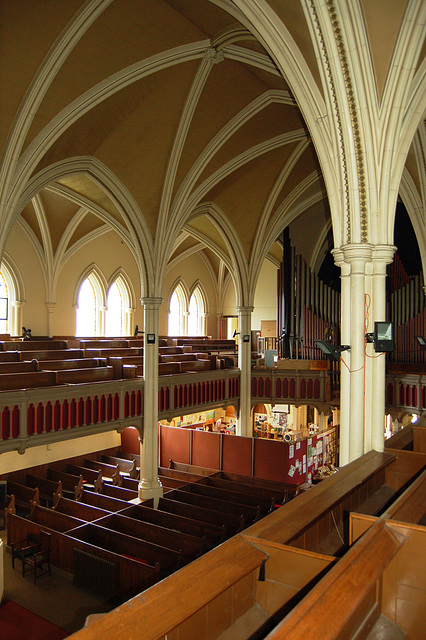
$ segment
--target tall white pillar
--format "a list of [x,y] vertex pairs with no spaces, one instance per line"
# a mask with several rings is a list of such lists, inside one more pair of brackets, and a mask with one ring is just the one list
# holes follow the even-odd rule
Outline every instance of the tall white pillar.
[[8,331],[11,336],[22,336],[23,311],[23,307],[26,302],[20,301],[13,301],[12,304],[12,317],[10,325],[9,323]]
[[239,323],[238,348],[238,364],[240,371],[240,405],[239,418],[237,424],[237,435],[252,437],[251,418],[251,315],[253,311],[253,307],[237,307]]
[[52,302],[46,302],[45,304],[47,312],[47,334],[49,338],[52,337],[52,319],[53,315],[56,305],[56,303]]
[[[386,377],[386,357],[384,353],[380,355],[374,352],[373,345],[368,345],[368,355],[373,349],[372,358],[367,358],[367,362],[372,368],[371,382],[371,394],[372,398],[371,411],[371,445],[373,450],[383,451],[384,447],[385,405]],[[372,302],[370,314],[372,323],[371,332],[374,328],[374,321],[386,321],[386,266],[392,262],[396,247],[389,245],[376,245],[373,250],[372,296]]]
[[158,500],[163,494],[163,489],[158,477],[158,374],[159,308],[163,298],[145,298],[141,300],[144,307],[144,353],[143,357],[144,369],[144,420],[143,437],[141,441],[140,479],[138,493],[141,500],[154,498],[157,506]]
[[349,457],[351,462],[365,453],[365,401],[364,395],[366,391],[365,384],[365,291],[366,287],[365,278],[367,262],[371,261],[372,247],[368,244],[352,244],[342,247],[345,259],[350,265],[350,343],[350,401],[350,420]]
[[[340,446],[339,465],[342,466],[348,464],[350,460],[350,372],[350,352],[346,351],[341,354],[343,361],[340,366]],[[341,268],[341,320],[340,343],[350,345],[350,315],[351,311],[350,282],[350,265],[344,261],[344,253],[337,249],[332,251],[336,265]]]

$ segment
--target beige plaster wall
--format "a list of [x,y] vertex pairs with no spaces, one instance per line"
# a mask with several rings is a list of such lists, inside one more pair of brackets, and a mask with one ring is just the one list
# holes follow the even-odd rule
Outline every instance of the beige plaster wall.
[[47,335],[47,313],[45,304],[47,300],[46,288],[40,261],[34,248],[27,235],[19,224],[15,223],[8,238],[5,248],[5,252],[14,262],[18,270],[23,282],[23,289],[22,325],[27,328],[31,328],[33,335]]
[[198,254],[194,254],[189,257],[180,261],[171,269],[167,271],[164,279],[163,290],[163,302],[160,308],[159,318],[160,328],[160,335],[167,335],[168,331],[168,310],[170,298],[177,280],[181,278],[190,294],[198,281],[201,283],[207,298],[207,334],[217,338],[217,307],[215,282],[213,281],[212,274],[205,262]]
[[106,280],[107,286],[111,284],[112,277],[118,268],[123,269],[132,285],[135,308],[135,321],[140,327],[143,323],[143,315],[140,301],[141,293],[140,277],[136,263],[129,249],[123,244],[118,235],[110,231],[81,248],[65,263],[59,275],[56,293],[56,305],[52,320],[52,335],[75,335],[75,310],[73,306],[76,287],[83,272],[92,264],[96,265]]

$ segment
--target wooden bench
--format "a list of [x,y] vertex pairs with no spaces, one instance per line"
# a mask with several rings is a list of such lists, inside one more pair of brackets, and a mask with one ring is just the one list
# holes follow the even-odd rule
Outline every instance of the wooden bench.
[[45,530],[61,532],[65,532],[87,523],[86,521],[77,518],[68,514],[65,514],[56,510],[38,505],[34,505],[27,519],[37,524]]
[[22,360],[21,353],[18,351],[0,351],[0,363],[11,362],[18,362]]
[[44,371],[34,371],[30,372],[6,373],[0,374],[0,391],[8,391],[16,389],[29,389],[43,387],[49,387],[57,385],[56,372]]
[[43,350],[64,350],[68,347],[66,341],[60,340],[42,340],[32,339],[30,340],[22,340],[4,341],[0,343],[2,346],[2,350],[7,351],[26,351],[24,352]]
[[91,469],[101,473],[103,480],[109,481],[117,486],[121,485],[122,476],[118,465],[110,464],[96,460],[85,459],[83,464],[87,469]]
[[[404,544],[405,540],[402,534],[388,526],[385,521],[379,520],[346,554],[306,596],[300,605],[291,611],[284,619],[268,636],[268,640],[283,640],[288,637],[294,640],[301,640],[311,633],[315,620],[321,619],[321,637],[325,640],[354,637],[353,632],[357,629],[359,637],[365,638],[379,618],[382,609],[381,600],[383,572]],[[390,627],[387,637],[405,637],[398,635],[394,636]]]
[[80,502],[79,499],[75,500],[69,499],[62,496],[56,502],[53,507],[54,510],[65,514],[86,522],[90,522],[108,515],[110,511]]
[[40,504],[40,496],[38,487],[32,488],[22,484],[7,480],[7,494],[8,504],[7,511],[11,513],[17,513],[20,515],[26,516],[30,511],[33,504]]
[[60,481],[50,480],[46,478],[40,477],[27,473],[25,483],[28,487],[37,488],[39,489],[40,500],[43,505],[52,506],[62,494],[62,482]]
[[261,509],[257,506],[253,506],[231,502],[217,498],[203,496],[195,494],[188,490],[178,489],[167,492],[167,498],[173,500],[216,511],[225,514],[230,514],[238,517],[243,515],[246,525],[251,524],[257,521],[261,516]]
[[225,527],[226,533],[226,537],[230,537],[236,533],[243,530],[245,526],[244,516],[231,514],[232,513],[219,512],[212,509],[205,508],[188,503],[173,500],[168,497],[169,491],[165,496],[159,499],[158,509],[210,524],[220,527]]
[[99,366],[94,368],[88,368],[66,369],[56,371],[57,380],[57,384],[85,384],[93,382],[100,382],[114,379],[113,370],[112,366],[107,366],[103,367]]
[[101,548],[131,559],[152,567],[159,566],[160,573],[160,577],[164,577],[175,571],[182,566],[182,553],[161,546],[123,533],[108,529],[93,523],[88,523],[74,530],[68,534],[72,538],[86,542],[92,546]]
[[39,369],[42,370],[48,370],[55,371],[65,369],[70,370],[101,367],[107,366],[107,359],[103,358],[82,358],[78,359],[52,360],[44,360],[38,363]]
[[77,476],[65,472],[50,468],[47,468],[47,479],[55,481],[61,481],[62,485],[62,492],[64,496],[77,500],[83,490],[84,484],[82,475]]
[[150,523],[199,538],[206,539],[208,547],[211,548],[224,541],[226,536],[226,529],[224,525],[220,526],[204,522],[198,520],[159,509],[155,509],[149,506],[144,506],[148,503],[130,506],[120,512],[128,517]]
[[[103,483],[100,492],[100,494],[107,496],[116,498],[127,502],[138,498],[138,492],[137,488],[135,489],[123,488],[122,486],[112,485],[114,484]],[[137,480],[132,482],[138,482]]]
[[[225,479],[213,476],[202,477],[197,483],[222,489],[234,491],[255,497],[257,496],[261,499],[267,501],[274,506],[284,504],[289,498],[289,491],[287,487],[285,488],[277,483],[277,487],[273,489],[243,482],[239,482]],[[295,491],[295,487],[291,486],[293,495]]]
[[294,546],[312,551],[323,552],[333,555],[348,544],[347,526],[350,511],[355,509],[377,491],[385,482],[385,470],[395,459],[394,455],[371,451],[313,487],[271,514],[248,529],[249,535]]
[[413,524],[420,524],[426,527],[426,469],[410,484],[384,513],[383,516],[386,519],[390,519]]
[[102,459],[101,461],[107,464],[114,465],[119,469],[120,473],[128,475],[130,478],[137,479],[139,478],[139,471],[140,465],[138,465],[136,459],[132,460],[128,460],[121,458],[113,456],[102,455]]
[[82,476],[83,480],[83,484],[86,488],[91,489],[95,491],[100,491],[102,484],[102,474],[100,470],[96,470],[91,468],[87,468],[83,466],[79,466],[71,464],[68,464],[66,470],[67,473],[76,476]]
[[183,565],[202,555],[206,550],[206,540],[202,539],[183,533],[179,533],[159,525],[145,522],[133,518],[127,514],[121,513],[115,513],[96,521],[96,525],[121,533],[158,545],[164,548],[176,551],[181,553]]
[[16,373],[33,372],[39,370],[39,363],[35,360],[30,361],[22,361],[0,362],[0,376],[11,373]]
[[120,511],[124,509],[129,506],[128,502],[124,501],[120,499],[96,492],[84,489],[80,497],[79,502],[89,505],[111,512],[115,512]]
[[75,349],[61,349],[57,350],[49,349],[41,349],[43,350],[25,351],[21,351],[21,360],[27,360],[36,359],[40,361],[49,360],[64,360],[81,359],[85,356],[83,350]]
[[266,515],[275,509],[276,500],[274,496],[270,498],[265,498],[259,495],[255,495],[247,493],[239,492],[227,488],[223,488],[201,483],[188,483],[183,490],[209,499],[225,501],[234,504],[251,506],[255,508],[258,514],[258,518]]

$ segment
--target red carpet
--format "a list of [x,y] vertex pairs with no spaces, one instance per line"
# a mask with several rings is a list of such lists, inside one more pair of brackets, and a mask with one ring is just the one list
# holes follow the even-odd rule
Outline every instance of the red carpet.
[[69,633],[22,607],[9,600],[5,599],[0,606],[0,640],[61,640],[67,637]]

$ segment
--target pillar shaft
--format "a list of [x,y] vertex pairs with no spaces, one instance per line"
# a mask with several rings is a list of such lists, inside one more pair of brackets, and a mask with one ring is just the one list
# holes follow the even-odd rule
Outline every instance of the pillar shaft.
[[158,477],[158,355],[159,309],[162,298],[143,298],[142,302],[144,309],[144,352],[143,359],[144,381],[144,424],[143,437],[141,441],[141,453],[139,499],[158,498],[162,496],[162,486]]
[[[239,418],[237,426],[237,435],[252,437],[251,420],[251,315],[253,311],[253,307],[238,307],[239,330],[238,341],[238,364],[240,371],[240,407]],[[244,336],[248,336],[248,340],[244,341]]]
[[[372,368],[371,382],[372,389],[371,392],[372,399],[371,410],[371,448],[381,452],[384,448],[385,395],[386,381],[386,359],[385,354],[379,355],[374,352],[372,359],[367,358],[367,364]],[[395,250],[394,246],[382,245],[384,246],[376,246],[373,251],[372,298],[371,311],[369,315],[371,319],[371,327],[368,331],[373,331],[375,321],[386,321],[386,266],[392,262]],[[372,349],[372,345],[368,345],[367,354]]]

